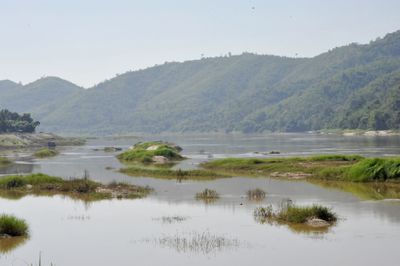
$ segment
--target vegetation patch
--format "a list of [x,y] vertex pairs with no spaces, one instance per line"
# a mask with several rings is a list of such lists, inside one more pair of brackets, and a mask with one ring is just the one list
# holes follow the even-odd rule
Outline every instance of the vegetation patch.
[[337,221],[337,216],[330,208],[319,205],[305,206],[298,206],[294,205],[291,201],[286,202],[288,203],[282,205],[278,210],[274,210],[272,205],[265,207],[261,207],[257,208],[254,212],[254,216],[256,220],[262,223],[267,223],[290,224],[301,224],[306,225],[312,227],[326,227],[331,225]]
[[8,165],[12,163],[12,161],[7,158],[3,157],[0,157],[0,167],[3,166],[4,166]]
[[117,156],[122,162],[138,162],[147,164],[152,163],[158,163],[163,164],[184,159],[185,158],[179,154],[182,150],[180,147],[170,143],[158,141],[153,142],[138,143],[128,150]]
[[263,200],[266,196],[266,192],[261,189],[257,188],[258,189],[255,189],[247,191],[247,198],[250,200],[258,201]]
[[18,198],[28,195],[65,195],[74,198],[89,201],[117,198],[119,199],[128,198],[140,198],[148,195],[152,190],[148,187],[143,187],[121,183],[113,182],[107,185],[92,181],[87,178],[64,180],[62,178],[50,176],[42,174],[30,174],[32,175],[18,176],[7,176],[0,178],[0,196],[3,197]]
[[176,233],[175,235],[168,235],[153,239],[145,239],[141,242],[151,243],[155,244],[155,245],[176,250],[177,252],[188,253],[193,253],[210,254],[229,249],[233,249],[238,248],[241,244],[239,240],[221,235],[215,235],[207,231],[205,232]]
[[53,157],[59,154],[58,153],[56,150],[47,148],[42,148],[44,149],[41,149],[37,151],[32,155],[35,157],[40,158],[44,158]]
[[164,216],[157,218],[152,219],[156,221],[160,221],[164,224],[170,224],[183,222],[187,220],[189,218],[184,216],[179,216],[175,215],[177,216]]
[[25,220],[14,217],[16,216],[2,214],[1,216],[0,214],[0,237],[2,238],[13,237],[24,236],[28,236],[29,233],[28,226]]
[[183,170],[179,169],[177,170],[161,168],[151,168],[137,167],[134,166],[123,169],[119,172],[133,176],[139,176],[159,178],[168,179],[187,180],[185,179],[192,180],[212,180],[220,178],[226,178],[230,176],[223,174],[217,173],[213,171],[204,170],[200,169],[192,170]]
[[216,160],[202,164],[204,168],[211,170],[252,175],[266,175],[270,177],[281,177],[293,179],[299,179],[308,178],[315,179],[334,180],[358,182],[397,180],[400,178],[400,158],[366,158],[356,155],[323,155],[323,156],[284,158],[270,158],[266,159],[244,158],[232,158]]
[[199,200],[202,200],[207,202],[211,202],[216,200],[219,199],[219,194],[214,190],[206,188],[202,192],[196,193],[195,198]]

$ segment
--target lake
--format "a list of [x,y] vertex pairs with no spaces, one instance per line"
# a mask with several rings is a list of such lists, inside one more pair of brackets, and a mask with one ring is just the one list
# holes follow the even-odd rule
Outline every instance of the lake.
[[[400,138],[396,136],[376,137],[305,134],[267,134],[263,135],[172,135],[89,139],[84,146],[62,148],[59,156],[48,159],[31,159],[28,151],[6,152],[8,156],[15,158],[19,164],[0,170],[0,174],[39,172],[66,178],[82,176],[85,170],[89,172],[92,179],[106,183],[115,180],[150,186],[155,190],[148,198],[131,200],[108,200],[88,203],[59,196],[51,197],[28,196],[18,200],[0,198],[1,213],[13,214],[27,220],[30,226],[30,239],[0,240],[0,265],[37,265],[41,255],[42,265],[132,265],[245,265],[251,263],[277,265],[397,265],[400,258],[397,246],[400,235],[400,200],[365,200],[357,194],[300,181],[289,181],[266,178],[237,177],[210,181],[179,181],[125,176],[117,171],[122,166],[112,153],[101,151],[107,145],[126,149],[138,141],[149,140],[162,140],[173,141],[183,148],[183,155],[190,158],[174,167],[186,169],[196,168],[201,162],[215,158],[236,157],[248,157],[299,156],[330,153],[359,154],[366,156],[398,156],[400,152]],[[285,225],[265,224],[259,223],[253,214],[255,208],[270,204],[277,206],[289,199],[301,205],[319,203],[333,208],[340,218],[337,224],[326,230],[315,230],[311,231]],[[194,198],[195,194],[205,188],[215,189],[222,197],[213,203],[205,203]],[[246,191],[261,187],[268,194],[263,201],[247,200]],[[269,155],[269,151],[279,151],[280,155]]]

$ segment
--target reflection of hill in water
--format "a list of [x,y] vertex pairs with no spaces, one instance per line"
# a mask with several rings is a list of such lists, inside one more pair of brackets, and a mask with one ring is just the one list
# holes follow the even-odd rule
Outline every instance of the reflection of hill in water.
[[27,163],[25,164],[12,164],[4,167],[0,167],[0,174],[6,175],[11,174],[32,173],[34,166],[35,165]]

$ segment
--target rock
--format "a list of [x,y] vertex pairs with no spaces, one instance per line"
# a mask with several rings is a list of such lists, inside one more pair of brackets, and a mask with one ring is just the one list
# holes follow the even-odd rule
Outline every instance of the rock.
[[27,184],[26,187],[28,190],[32,189],[34,187],[30,184]]
[[269,154],[280,154],[280,152],[278,151],[273,151],[269,152]]
[[150,146],[145,150],[149,151],[153,151],[157,150],[160,146],[161,145],[154,145]]
[[308,219],[306,223],[308,226],[315,227],[325,227],[330,226],[330,223],[324,220],[316,218],[310,218],[312,219]]
[[154,163],[160,164],[164,164],[169,163],[169,159],[167,157],[163,156],[153,156],[152,159]]

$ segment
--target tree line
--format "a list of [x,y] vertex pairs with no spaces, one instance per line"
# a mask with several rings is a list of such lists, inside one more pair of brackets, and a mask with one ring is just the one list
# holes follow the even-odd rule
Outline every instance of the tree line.
[[23,133],[33,133],[40,124],[40,122],[36,121],[32,118],[30,114],[25,113],[21,115],[15,112],[12,112],[6,109],[2,109],[1,111],[0,109],[0,133],[14,133],[18,132]]

